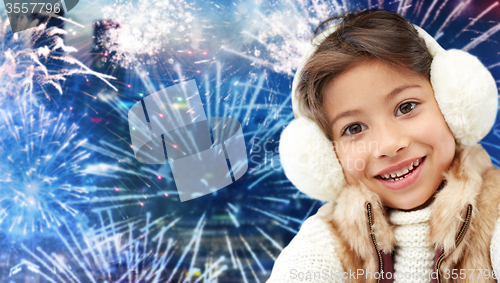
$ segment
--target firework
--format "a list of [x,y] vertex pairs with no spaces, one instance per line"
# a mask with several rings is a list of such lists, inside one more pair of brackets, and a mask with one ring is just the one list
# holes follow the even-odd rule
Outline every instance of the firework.
[[207,258],[202,268],[191,265],[187,268],[180,268],[181,264],[189,260],[188,252],[194,250],[192,260],[194,261],[203,229],[205,218],[201,217],[193,231],[191,239],[185,245],[184,249],[179,249],[179,240],[169,236],[168,232],[173,228],[180,219],[175,219],[162,226],[167,220],[163,217],[151,222],[149,213],[145,218],[114,222],[111,211],[98,211],[100,222],[98,227],[85,230],[80,227],[76,234],[66,224],[57,230],[58,240],[63,244],[64,248],[50,254],[40,247],[33,251],[22,244],[22,248],[26,254],[19,264],[10,269],[10,278],[14,277],[24,268],[32,272],[39,274],[45,279],[52,282],[58,281],[65,282],[149,282],[177,282],[182,279],[186,282],[203,282],[208,283],[217,282],[217,278],[227,267],[223,264],[226,259],[222,256],[215,258]]
[[[453,33],[457,19],[462,19],[473,1],[452,1],[425,3],[421,0],[388,2],[381,1],[344,1],[277,1],[257,7],[241,25],[231,25],[225,38],[217,38],[218,43],[225,42],[223,49],[244,58],[211,58],[194,62],[182,62],[168,59],[165,69],[149,66],[137,68],[168,45],[175,45],[177,50],[188,50],[194,41],[190,31],[199,31],[191,21],[191,28],[178,16],[187,11],[194,16],[194,5],[171,2],[179,7],[180,14],[174,15],[167,9],[159,9],[153,17],[144,12],[161,1],[141,2],[119,2],[109,6],[106,17],[120,23],[108,36],[107,49],[126,64],[134,65],[134,73],[124,83],[127,93],[102,92],[95,97],[113,110],[99,111],[102,120],[112,119],[113,123],[106,124],[104,136],[97,145],[86,143],[79,146],[116,160],[114,164],[86,164],[85,173],[107,178],[125,174],[134,178],[120,178],[115,186],[97,190],[106,193],[90,199],[70,199],[65,204],[75,206],[92,203],[99,218],[95,227],[90,229],[81,228],[73,234],[63,226],[57,239],[65,245],[60,250],[48,246],[34,250],[24,247],[29,256],[17,267],[42,274],[48,281],[115,282],[159,281],[164,282],[195,282],[215,280],[219,282],[264,282],[269,276],[273,261],[297,232],[303,221],[317,210],[322,204],[300,193],[285,177],[279,162],[279,136],[282,130],[294,117],[291,106],[290,77],[298,66],[315,27],[324,19],[354,8],[384,4],[431,30],[442,42],[451,36],[465,41],[465,49],[473,50],[492,41],[498,30],[495,25],[472,42],[465,38],[480,20],[484,22],[489,14],[497,11],[498,4],[493,4],[464,23],[460,33]],[[164,87],[163,82],[179,83],[194,76],[197,80],[207,117],[231,117],[240,121],[245,135],[249,160],[249,170],[241,179],[226,188],[186,203],[180,203],[168,165],[147,165],[136,162],[130,143],[127,120],[128,109],[146,95]],[[250,6],[237,3],[227,6],[213,2],[214,10],[206,10],[202,20],[228,14],[241,13]],[[183,24],[184,32],[154,30],[159,22]],[[207,63],[217,71],[212,79],[209,70],[202,70],[202,75],[191,67]],[[498,131],[494,131],[496,139],[482,144],[498,152]],[[241,37],[251,38],[251,47],[241,45]],[[214,32],[203,37],[211,40],[222,34]],[[121,213],[123,220],[117,221],[112,213]],[[131,25],[127,20],[133,17],[138,21]],[[142,218],[143,209],[152,213]],[[147,27],[148,23],[153,28],[150,35]],[[142,32],[134,35],[133,27]],[[500,159],[491,158],[497,164]]]
[[[156,54],[165,50],[166,45],[188,44],[193,48],[198,48],[200,40],[199,23],[194,21],[195,18],[193,4],[180,0],[169,1],[157,0],[150,1],[146,0],[133,1],[129,0],[122,1],[120,0],[103,8],[103,15],[105,19],[109,19],[115,23],[113,28],[107,30],[99,43],[107,48],[106,52],[114,54],[113,58],[123,66],[133,65],[154,62]],[[149,61],[142,59],[146,56]]]
[[[279,134],[288,121],[293,118],[289,95],[271,90],[265,87],[266,75],[262,73],[254,80],[236,80],[232,77],[224,79],[222,64],[215,63],[216,68],[213,80],[208,74],[198,80],[199,90],[209,122],[211,117],[231,117],[240,121],[247,141],[247,151],[250,158],[248,171],[244,180],[239,180],[229,187],[224,188],[206,196],[184,203],[180,203],[169,165],[146,165],[135,161],[127,125],[128,110],[144,96],[166,86],[156,84],[155,80],[144,70],[137,69],[137,74],[147,92],[137,94],[137,98],[130,99],[108,92],[102,92],[96,97],[113,109],[108,115],[116,121],[107,128],[115,140],[101,141],[110,154],[127,166],[139,176],[137,185],[119,186],[115,195],[102,199],[105,209],[140,207],[144,209],[163,208],[159,210],[182,219],[176,225],[193,234],[199,222],[193,220],[205,215],[204,233],[200,237],[198,251],[202,259],[196,258],[191,261],[192,267],[200,266],[207,254],[222,256],[227,260],[228,269],[221,275],[244,282],[261,281],[269,275],[267,266],[284,247],[273,235],[274,229],[293,235],[303,220],[303,215],[290,215],[289,210],[293,210],[297,204],[307,208],[307,217],[320,203],[300,194],[284,177],[278,156]],[[179,78],[185,78],[180,65],[174,63],[174,71]],[[189,242],[181,242],[177,245],[184,247],[191,246]],[[269,186],[273,187],[273,193],[266,191]],[[183,79],[177,79],[172,83],[181,83]],[[172,231],[172,235],[179,235],[177,231]],[[169,272],[175,272],[176,268],[171,268]],[[152,215],[158,216],[162,214],[157,212]]]
[[[400,1],[389,2],[383,1],[338,1],[333,0],[295,1],[283,1],[274,1],[269,5],[263,5],[248,12],[250,20],[241,32],[249,40],[253,40],[251,47],[222,46],[224,51],[240,56],[250,61],[252,65],[268,68],[275,72],[291,76],[295,73],[313,38],[313,33],[320,23],[331,17],[338,16],[348,11],[362,10],[368,8],[383,8],[392,10],[406,17],[412,22],[431,31],[437,30],[434,35],[437,40],[448,33],[457,37],[470,28],[474,28],[475,24],[489,13],[494,13],[494,9],[498,6],[497,1],[476,15],[469,15],[470,21],[460,32],[450,31],[450,27],[458,20],[464,19],[464,14],[474,6],[474,1],[444,1],[441,5],[439,1],[433,1],[427,8],[422,0],[418,1]],[[484,32],[477,32],[481,35],[471,41],[465,40],[466,44],[460,48],[468,52],[482,42],[494,41],[493,35],[500,30],[500,24],[494,21],[495,25]]]
[[[40,98],[53,99],[52,95],[54,92],[63,95],[62,83],[69,77],[75,75],[92,75],[99,78],[116,90],[109,82],[114,77],[95,72],[69,54],[78,51],[74,48],[65,45],[62,36],[66,34],[65,30],[55,27],[47,27],[47,23],[26,31],[15,33],[11,33],[8,21],[0,19],[0,52],[4,56],[0,56],[0,102],[9,97],[14,99],[29,100],[37,106]],[[47,62],[54,66],[48,66]]]
[[347,10],[345,1],[326,1],[322,0],[308,1],[285,1],[275,2],[268,11],[260,11],[257,7],[250,12],[253,18],[248,25],[245,26],[242,33],[246,37],[258,43],[252,49],[245,52],[238,51],[229,47],[223,47],[224,50],[246,58],[250,60],[257,66],[261,66],[269,68],[276,72],[289,75],[293,75],[300,63],[310,43],[314,29],[323,21],[332,15],[340,14]]
[[55,226],[60,226],[63,219],[74,219],[78,221],[84,218],[76,207],[69,204],[70,201],[78,200],[88,204],[95,191],[95,186],[88,177],[88,167],[94,165],[89,160],[91,153],[81,147],[89,142],[78,134],[79,127],[75,124],[67,124],[67,116],[69,111],[63,111],[57,116],[47,111],[44,106],[32,106],[25,101],[15,107],[0,109],[0,127],[3,133],[0,137],[0,189],[1,193],[0,204],[0,228],[7,233],[17,235],[38,232],[42,232]]

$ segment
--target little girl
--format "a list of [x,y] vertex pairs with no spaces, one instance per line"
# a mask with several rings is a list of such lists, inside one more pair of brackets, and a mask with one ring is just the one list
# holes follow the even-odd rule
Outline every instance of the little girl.
[[305,221],[298,233],[277,259],[268,282],[497,282],[495,272],[500,273],[500,170],[493,166],[487,153],[478,143],[491,129],[494,124],[498,106],[496,82],[476,57],[459,50],[445,50],[428,34],[396,13],[382,10],[369,10],[345,15],[339,23],[316,37],[294,80],[292,97],[295,120],[283,131],[280,142],[280,157],[286,175],[297,188],[311,197],[327,202],[316,214]]

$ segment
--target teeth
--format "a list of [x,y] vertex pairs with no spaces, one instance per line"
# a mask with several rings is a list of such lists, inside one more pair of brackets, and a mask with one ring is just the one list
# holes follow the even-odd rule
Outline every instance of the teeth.
[[399,177],[403,175],[408,173],[409,171],[410,170],[406,169],[402,172],[399,172],[397,175],[397,177]]
[[385,179],[389,179],[391,181],[395,181],[403,179],[405,177],[400,177],[411,171],[418,166],[419,166],[420,162],[420,160],[416,160],[415,162],[410,163],[409,167],[404,169],[400,172],[398,172],[387,174],[381,175],[381,177]]

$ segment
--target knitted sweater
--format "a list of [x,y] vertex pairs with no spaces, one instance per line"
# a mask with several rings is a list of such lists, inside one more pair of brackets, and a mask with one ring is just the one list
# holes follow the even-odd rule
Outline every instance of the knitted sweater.
[[[316,215],[306,219],[298,233],[281,253],[275,262],[271,275],[267,283],[316,282],[348,282],[342,275],[343,269],[335,249],[336,241],[335,237],[328,228],[327,224]],[[394,274],[408,271],[413,272],[423,270],[432,270],[434,251],[430,248],[425,236],[428,232],[429,207],[420,210],[411,212],[394,211],[390,212],[390,221],[396,226],[395,233],[397,241],[395,251]],[[495,273],[500,275],[500,218],[496,223],[491,244],[491,261]],[[404,278],[399,280],[396,275],[394,282],[431,282],[427,279],[412,281]]]
[[435,253],[428,240],[430,227],[428,222],[430,214],[430,206],[416,211],[406,212],[399,210],[392,210],[389,217],[390,221],[395,227],[395,235],[397,242],[395,246],[394,263],[394,283],[405,282],[430,282],[429,278],[429,274],[432,270],[434,261]]

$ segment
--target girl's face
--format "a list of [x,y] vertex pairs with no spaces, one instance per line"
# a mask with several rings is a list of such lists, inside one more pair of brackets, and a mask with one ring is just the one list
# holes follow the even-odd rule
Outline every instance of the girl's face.
[[379,195],[384,205],[393,208],[408,210],[424,204],[436,191],[443,179],[442,173],[448,169],[454,157],[455,151],[455,140],[443,117],[435,99],[433,90],[428,79],[418,73],[404,74],[378,60],[372,60],[358,64],[335,77],[326,87],[324,105],[327,118],[331,126],[335,150],[349,185],[359,180],[368,188]]

